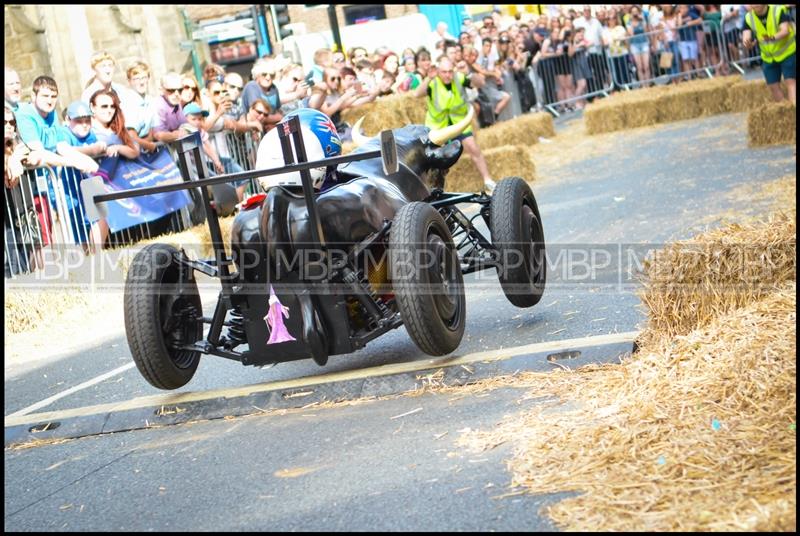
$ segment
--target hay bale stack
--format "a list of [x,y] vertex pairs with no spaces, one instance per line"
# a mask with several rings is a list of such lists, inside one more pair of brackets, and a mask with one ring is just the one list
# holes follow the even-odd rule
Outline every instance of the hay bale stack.
[[[202,257],[209,258],[213,258],[213,253],[210,232],[207,224],[191,228],[194,244],[198,246],[199,251]],[[227,254],[231,256],[231,233],[233,224],[235,219],[235,215],[224,218],[220,218],[219,222],[224,245]]]
[[613,97],[610,97],[604,101],[598,101],[587,106],[584,112],[584,121],[586,130],[588,134],[597,134],[622,130],[625,128],[625,117],[623,107],[608,102]]
[[748,146],[753,147],[771,145],[796,144],[796,108],[789,100],[778,103],[768,103],[753,110],[749,113],[747,122],[748,128]]
[[87,293],[79,289],[63,289],[51,288],[45,289],[7,288],[5,298],[5,326],[8,333],[15,334],[35,329],[43,322],[48,322],[74,307],[86,306],[88,302]]
[[365,117],[362,127],[365,135],[370,136],[377,135],[381,130],[400,128],[409,124],[423,124],[426,111],[425,99],[406,95],[391,95],[355,108],[351,108],[342,112],[342,120],[352,125],[361,117]]
[[[518,176],[528,181],[533,181],[535,177],[535,167],[529,148],[522,145],[507,145],[499,147],[491,148],[482,151],[487,163],[491,175],[496,182],[505,177]],[[483,189],[483,181],[474,164],[468,154],[464,152],[461,157],[448,172],[445,183],[445,190],[452,191],[476,192]]]
[[772,101],[771,93],[764,80],[751,80],[749,81],[741,81],[733,84],[728,88],[727,109],[731,112],[747,112],[759,107]]
[[584,112],[584,119],[587,132],[593,134],[652,125],[660,123],[687,119],[728,112],[728,94],[730,86],[739,81],[740,77],[719,77],[717,78],[694,81],[676,85],[654,87],[616,94],[606,99],[590,104]]
[[540,112],[522,115],[510,120],[497,123],[489,127],[480,129],[475,133],[477,141],[481,149],[486,149],[500,147],[510,144],[521,144],[530,145],[538,143],[539,137],[555,137],[555,131],[552,116],[548,113]]
[[773,216],[768,220],[746,225],[735,224],[701,234],[689,240],[675,243],[646,260],[644,272],[644,287],[639,296],[648,310],[648,325],[640,340],[645,341],[665,336],[670,338],[683,335],[708,323],[713,318],[761,299],[780,285],[796,279],[796,224],[794,215],[781,213]]

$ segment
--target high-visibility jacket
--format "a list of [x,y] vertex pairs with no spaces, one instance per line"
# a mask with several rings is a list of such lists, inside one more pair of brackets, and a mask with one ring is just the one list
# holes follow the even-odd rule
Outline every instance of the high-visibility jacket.
[[[447,89],[438,75],[430,83],[431,92],[427,100],[427,109],[425,125],[432,129],[440,129],[460,121],[466,117],[470,104],[468,103],[465,89],[463,85],[464,75],[460,73],[454,73],[451,89]],[[472,131],[470,125],[463,133],[467,134]]]
[[777,34],[780,26],[779,22],[781,13],[788,8],[784,5],[769,5],[768,8],[766,27],[761,21],[759,17],[751,9],[746,15],[750,28],[754,30],[757,39],[759,43],[762,59],[768,63],[780,62],[792,55],[796,51],[795,33],[793,25],[789,24],[789,35],[779,41],[771,42],[765,42],[763,39],[768,35],[773,36]]

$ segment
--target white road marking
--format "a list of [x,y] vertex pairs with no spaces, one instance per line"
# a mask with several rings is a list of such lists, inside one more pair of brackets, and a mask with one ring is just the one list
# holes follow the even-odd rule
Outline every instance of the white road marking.
[[92,386],[114,376],[122,373],[134,367],[135,363],[131,362],[80,384],[20,410],[12,414],[6,416],[6,418],[26,415],[34,411],[47,406],[58,400],[74,393]]

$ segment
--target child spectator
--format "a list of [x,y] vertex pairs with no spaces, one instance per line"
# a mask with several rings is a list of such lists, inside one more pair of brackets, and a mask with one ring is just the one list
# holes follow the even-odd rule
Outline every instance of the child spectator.
[[208,134],[204,127],[204,118],[209,117],[209,112],[200,108],[196,103],[189,103],[184,109],[184,113],[188,124],[183,127],[187,132],[192,132],[199,131],[204,152],[213,165],[214,171],[220,175],[226,172],[216,150],[210,142]]
[[[78,151],[91,157],[100,158],[106,155],[107,143],[98,140],[92,129],[92,112],[88,104],[81,101],[74,101],[67,109],[67,117],[69,124],[67,131],[66,141]],[[68,222],[71,229],[75,243],[84,245],[84,253],[90,252],[91,223],[85,217],[86,213],[79,185],[84,176],[70,168],[61,168],[61,178],[64,189],[68,213]]]
[[330,49],[324,48],[320,48],[315,51],[313,57],[313,66],[308,74],[313,82],[317,83],[322,81],[324,76],[324,69],[332,66],[332,53]]
[[88,105],[82,101],[74,101],[68,106],[66,114],[69,122],[65,141],[82,153],[94,158],[104,156],[107,146],[105,142],[98,141],[96,136],[92,129],[92,112]]

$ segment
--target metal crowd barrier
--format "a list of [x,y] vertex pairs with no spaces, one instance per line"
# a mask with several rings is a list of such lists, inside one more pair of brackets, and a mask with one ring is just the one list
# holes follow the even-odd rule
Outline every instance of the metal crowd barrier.
[[[60,257],[90,254],[93,249],[92,224],[87,217],[79,183],[88,176],[75,168],[42,166],[37,168],[26,170],[14,188],[6,188],[4,214],[4,254],[5,278],[12,278],[42,267],[45,261],[44,248],[59,252]],[[104,245],[111,248],[122,246],[170,232],[179,232],[189,227],[181,214],[174,212],[152,222],[144,223],[109,234]]]
[[[720,26],[712,26],[705,20],[702,25],[689,26],[685,25],[668,31],[672,33],[672,41],[663,42],[660,37],[667,35],[668,29],[659,29],[619,40],[627,51],[627,55],[614,57],[609,56],[609,67],[615,87],[627,90],[658,83],[668,83],[674,79],[696,77],[703,72],[708,78],[725,71],[728,61],[727,47]],[[639,48],[646,44],[648,49],[646,61],[652,75],[644,78],[636,66],[632,45]],[[672,53],[672,58],[668,67],[660,67],[660,61],[664,53]],[[680,36],[681,29],[691,31],[693,39],[689,41],[681,41]],[[693,68],[684,69],[684,62],[694,62]],[[702,30],[702,34],[698,36],[698,30]],[[696,54],[691,53],[696,47]],[[690,59],[695,55],[697,59]]]
[[[566,51],[555,56],[541,57],[531,65],[529,76],[533,82],[537,100],[537,108],[544,108],[557,117],[564,111],[564,106],[583,100],[601,96],[607,96],[613,89],[612,79],[610,75],[610,68],[605,47],[599,47],[599,52],[596,47],[591,52],[587,50],[570,57]],[[577,79],[584,75],[586,82],[584,92],[579,95],[574,94],[577,88]],[[583,61],[579,58],[584,54],[588,65],[588,77],[585,69],[578,64]]]

